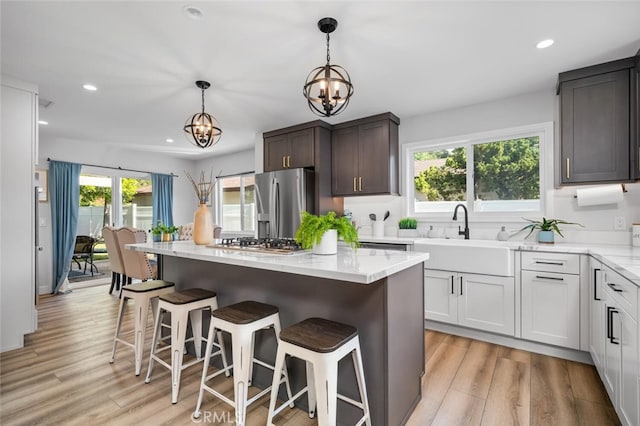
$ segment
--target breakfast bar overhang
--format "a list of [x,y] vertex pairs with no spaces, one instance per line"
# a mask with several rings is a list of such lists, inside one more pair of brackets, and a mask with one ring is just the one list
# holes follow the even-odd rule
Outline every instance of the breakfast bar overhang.
[[[424,263],[430,255],[422,253],[340,247],[337,255],[313,255],[308,252],[286,255],[241,252],[195,245],[191,240],[177,242],[133,244],[126,248],[156,254],[163,279],[174,282],[177,289],[199,287],[217,291],[219,307],[246,300],[254,300],[279,306],[282,328],[310,317],[321,317],[356,326],[359,333],[368,395],[373,425],[399,425],[405,423],[421,397],[421,384],[424,373]],[[338,392],[358,401],[355,375],[350,358],[346,358],[339,364]],[[255,337],[256,357],[272,362],[275,357],[275,339],[270,332]],[[287,362],[294,392],[304,387],[306,381],[304,363],[294,359]],[[339,400],[338,405],[338,424],[353,424],[362,413]],[[270,374],[257,368],[254,379],[254,385],[265,387],[270,384]],[[296,402],[306,408],[306,396]]]

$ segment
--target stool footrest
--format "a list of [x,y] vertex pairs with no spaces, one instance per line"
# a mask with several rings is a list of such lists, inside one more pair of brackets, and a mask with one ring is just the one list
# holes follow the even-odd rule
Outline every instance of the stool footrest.
[[337,396],[337,398],[352,405],[357,407],[361,409],[364,409],[364,404],[363,406],[362,402],[356,401],[350,398],[345,396],[338,393]]
[[303,395],[308,391],[308,386],[306,386],[281,405],[274,409],[273,415],[275,416],[276,415],[282,411],[286,406],[288,406]]

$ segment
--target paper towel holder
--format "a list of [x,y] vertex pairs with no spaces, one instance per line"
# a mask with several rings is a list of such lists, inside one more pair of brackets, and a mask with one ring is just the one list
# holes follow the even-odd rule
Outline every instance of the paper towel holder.
[[[622,192],[625,193],[627,193],[628,192],[624,183],[620,184],[622,188]],[[575,193],[572,197],[577,199],[577,195]]]

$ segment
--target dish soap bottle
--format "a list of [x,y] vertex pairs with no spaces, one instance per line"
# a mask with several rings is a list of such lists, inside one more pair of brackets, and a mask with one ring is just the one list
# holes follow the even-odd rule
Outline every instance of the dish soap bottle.
[[502,226],[500,232],[498,232],[497,236],[497,240],[502,241],[507,241],[510,237],[510,236],[509,232],[506,231],[505,226]]

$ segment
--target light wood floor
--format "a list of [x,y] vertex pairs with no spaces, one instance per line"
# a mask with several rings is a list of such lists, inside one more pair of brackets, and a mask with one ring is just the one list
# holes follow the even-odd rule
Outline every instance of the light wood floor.
[[[147,354],[143,363],[143,373],[137,378],[133,372],[133,356],[130,350],[122,348],[113,365],[109,361],[118,303],[117,297],[107,295],[108,285],[74,290],[65,296],[42,296],[38,309],[40,329],[25,339],[25,348],[0,354],[0,425],[32,424],[105,424],[192,425],[191,415],[195,407],[201,371],[200,364],[183,371],[179,404],[170,404],[170,383],[168,370],[156,367],[151,384],[144,384]],[[432,331],[426,331],[426,376],[422,399],[410,420],[409,425],[615,425],[619,423],[595,369],[591,366]],[[210,412],[209,424],[222,417],[232,419],[234,415],[227,405],[206,395],[203,410]],[[304,411],[286,409],[276,420],[279,425],[315,425]],[[248,425],[265,425],[268,408],[268,396],[249,407]],[[232,392],[231,379],[220,378],[220,385]],[[125,327],[130,330],[132,309],[128,309]]]

